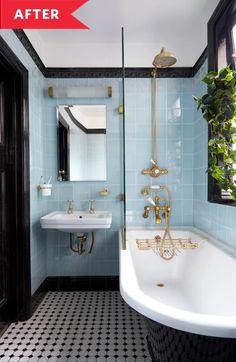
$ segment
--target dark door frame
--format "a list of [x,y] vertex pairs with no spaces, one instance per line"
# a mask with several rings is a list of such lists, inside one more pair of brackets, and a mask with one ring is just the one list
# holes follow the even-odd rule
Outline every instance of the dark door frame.
[[[1,67],[7,69],[10,73],[13,84],[13,93],[9,102],[12,109],[12,120],[9,126],[10,137],[9,142],[10,178],[10,189],[7,208],[10,208],[7,213],[10,220],[8,227],[7,234],[9,251],[8,284],[8,306],[6,310],[7,321],[25,320],[29,318],[31,314],[31,286],[30,263],[30,194],[29,171],[29,122],[28,99],[28,72],[21,62],[0,35],[0,55]],[[1,68],[0,71],[5,71]]]

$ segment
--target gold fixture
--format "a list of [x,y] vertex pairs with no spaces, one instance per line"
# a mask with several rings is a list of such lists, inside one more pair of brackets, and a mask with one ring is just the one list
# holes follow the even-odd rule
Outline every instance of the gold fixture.
[[154,200],[155,205],[145,206],[144,209],[143,218],[147,218],[149,217],[149,213],[150,211],[154,211],[155,213],[155,223],[157,224],[161,224],[162,222],[162,220],[159,214],[160,211],[163,210],[165,219],[167,220],[169,219],[170,209],[171,209],[169,205],[166,203],[165,205],[161,205],[158,203],[163,201],[166,202],[166,199],[164,198],[160,198],[156,195]]
[[61,87],[57,87],[49,86],[47,92],[49,97],[52,98],[67,98],[65,97],[72,98],[111,98],[112,96],[112,86],[105,87],[101,86],[79,86]]
[[[171,201],[170,192],[167,186],[163,185],[150,185],[152,186],[147,186],[143,189],[145,193],[155,192],[155,197],[154,201],[150,196],[148,200],[152,206],[145,206],[143,215],[144,219],[149,217],[149,211],[152,210],[155,212],[155,223],[158,224],[162,223],[162,220],[159,214],[160,211],[163,210],[162,218],[164,218],[166,225],[163,237],[161,240],[160,236],[156,236],[156,242],[160,242],[160,246],[158,250],[159,255],[164,259],[169,260],[175,256],[175,246],[173,242],[172,243],[172,238],[170,232],[170,219]],[[167,195],[167,198],[162,198],[158,197],[158,192],[165,191]],[[166,243],[169,243],[167,248]]]
[[[155,236],[155,238],[153,239],[136,239],[137,248],[140,250],[150,250],[154,247],[159,248],[162,240],[160,236]],[[172,242],[179,248],[187,250],[188,249],[196,249],[200,246],[199,245],[197,242],[193,242],[192,243],[191,238],[182,239],[184,238],[175,238],[177,239],[172,239]]]
[[95,214],[95,205],[94,207],[95,200],[89,200],[89,210],[88,210],[90,214]]
[[118,113],[121,114],[125,113],[124,112],[123,105],[121,105],[123,104],[119,105],[118,109]]
[[[166,219],[166,224],[169,225],[170,218],[171,202],[170,192],[167,186],[163,185],[153,185],[149,186],[145,186],[141,191],[141,194],[145,195],[143,196],[148,196],[151,192],[155,192],[155,197],[153,201],[150,197],[148,200],[151,204],[152,205],[145,206],[144,209],[143,217],[148,219],[150,211],[154,211],[155,213],[155,223],[158,224],[162,223],[162,220],[159,214],[161,212],[159,211],[164,211],[162,217]],[[167,195],[167,198],[162,198],[158,196],[158,192],[160,192],[161,191],[165,191]]]
[[69,214],[73,214],[74,212],[74,201],[72,200],[68,200],[68,206],[67,213]]
[[157,134],[157,121],[156,98],[156,82],[157,68],[166,68],[171,66],[176,63],[177,60],[174,54],[168,51],[164,48],[162,48],[160,53],[154,57],[153,64],[154,68],[151,73],[152,77],[152,111],[153,133],[153,155],[152,166],[148,169],[144,169],[141,174],[149,175],[152,177],[158,177],[164,174],[168,173],[167,169],[160,168],[157,162],[157,144],[156,140]]
[[166,169],[162,169],[156,164],[152,166],[148,169],[146,169],[142,170],[142,174],[146,175],[150,175],[152,177],[158,177],[163,174],[167,174],[168,172],[168,170]]
[[[74,252],[78,253],[78,255],[80,255],[84,254],[86,250],[85,247],[87,238],[87,234],[78,235],[76,238],[77,246],[77,248],[76,248],[73,246],[74,242],[74,238],[73,233],[70,233],[70,249]],[[95,234],[96,233],[92,232],[92,240],[90,248],[88,252],[88,254],[91,254],[94,246],[95,238]]]
[[100,191],[99,190],[99,195],[102,196],[107,196],[111,193],[108,191],[109,190],[105,188],[103,189]]
[[124,193],[120,193],[118,196],[119,201],[124,202],[125,200],[125,194]]
[[[199,244],[196,242],[192,242],[191,238],[177,238],[173,239],[173,238],[166,239],[164,234],[163,239],[159,236],[157,236],[153,239],[137,239],[136,242],[137,248],[142,251],[146,250],[153,250],[157,255],[161,256],[164,260],[169,260],[176,256],[179,251],[180,254],[181,250],[181,249],[186,250],[193,250],[198,248]],[[165,285],[161,285],[157,284],[157,286],[163,286]]]
[[173,53],[168,51],[163,47],[162,46],[161,52],[155,56],[155,57],[152,64],[156,68],[166,68],[171,66],[175,64],[177,60],[177,59]]
[[108,97],[111,98],[112,96],[112,86],[108,86]]
[[53,98],[53,87],[51,86],[49,87],[48,88],[48,96],[51,98]]
[[145,186],[141,191],[141,194],[144,196],[148,196],[149,194],[149,188],[148,190]]
[[[146,186],[141,190],[141,194],[148,196],[151,192],[155,192],[155,196],[154,200],[149,196],[148,200],[151,205],[145,206],[143,216],[144,218],[148,218],[150,211],[155,211],[155,223],[160,224],[164,218],[165,220],[165,228],[164,233],[162,238],[158,235],[153,239],[136,239],[138,250],[147,250],[152,249],[157,255],[161,256],[164,260],[169,260],[176,256],[180,249],[195,249],[198,247],[198,243],[193,243],[189,237],[189,239],[177,238],[173,239],[170,232],[170,220],[171,202],[171,198],[169,188],[165,185],[152,185],[150,186]],[[158,196],[158,192],[162,191],[165,191],[168,197],[164,198]],[[164,211],[160,218],[160,211]]]
[[73,246],[73,235],[74,234],[70,233],[70,247],[72,251],[76,252],[80,255],[82,255],[85,251],[84,245],[86,241],[87,237],[87,235],[85,234],[77,236],[77,248],[76,250]]

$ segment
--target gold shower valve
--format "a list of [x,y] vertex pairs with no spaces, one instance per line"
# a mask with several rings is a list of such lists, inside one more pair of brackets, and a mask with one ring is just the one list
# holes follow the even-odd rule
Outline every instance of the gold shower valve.
[[152,167],[148,169],[144,169],[142,172],[142,174],[146,175],[150,175],[152,177],[159,177],[161,175],[169,173],[167,169],[162,169],[156,165],[153,165]]

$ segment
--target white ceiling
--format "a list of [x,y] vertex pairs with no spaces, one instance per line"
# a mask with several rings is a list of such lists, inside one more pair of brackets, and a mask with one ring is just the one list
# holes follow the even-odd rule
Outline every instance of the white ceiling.
[[207,23],[219,1],[220,0],[148,0],[144,1],[138,0],[90,0],[73,14],[88,26],[90,30],[25,30],[26,34],[46,67],[121,67],[121,27],[124,26],[125,36],[125,67],[150,67],[153,59],[163,46],[175,53],[178,60],[176,66],[181,67],[193,66],[207,45]]

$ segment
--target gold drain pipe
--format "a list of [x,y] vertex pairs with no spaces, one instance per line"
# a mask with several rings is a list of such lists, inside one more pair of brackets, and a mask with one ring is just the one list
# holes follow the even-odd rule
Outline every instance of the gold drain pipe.
[[[74,234],[72,233],[70,233],[70,249],[74,252],[78,253],[78,255],[81,255],[85,253],[86,249],[85,250],[85,245],[87,238],[87,234],[85,234],[77,236],[77,248],[76,248],[73,246],[74,242]],[[95,234],[96,233],[92,232],[92,240],[90,248],[88,253],[91,254],[94,246],[95,238]]]

